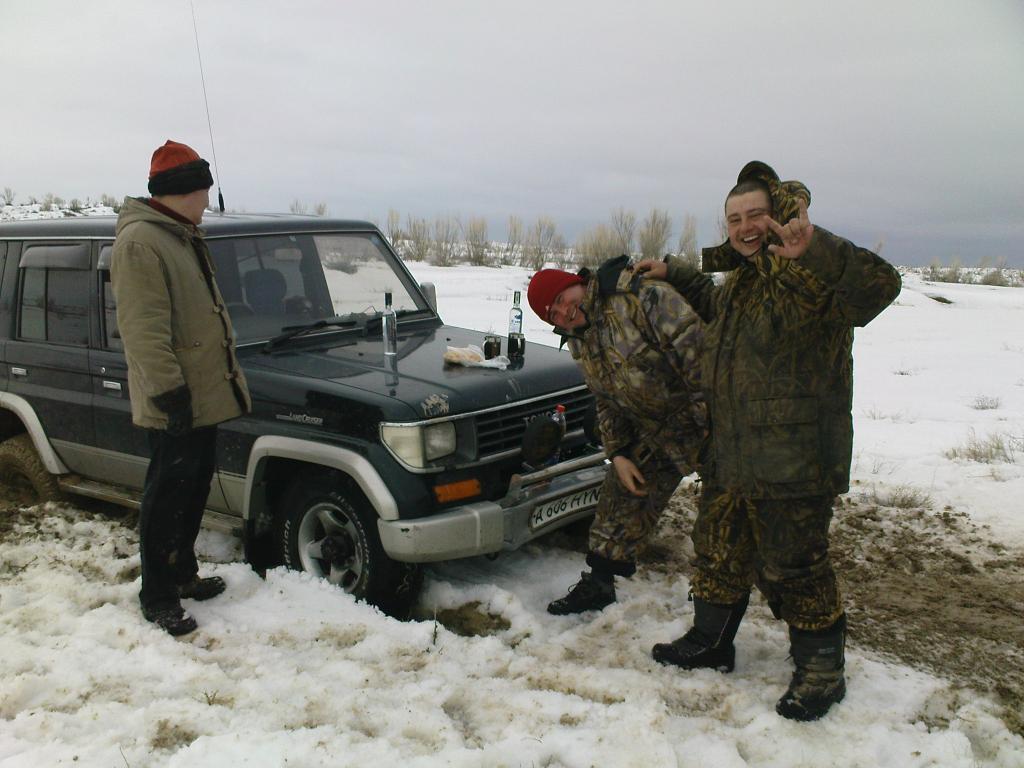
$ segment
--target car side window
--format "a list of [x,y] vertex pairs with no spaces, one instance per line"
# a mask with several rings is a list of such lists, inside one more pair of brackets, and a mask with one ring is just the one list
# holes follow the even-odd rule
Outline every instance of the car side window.
[[98,269],[100,296],[102,311],[101,323],[102,347],[109,350],[123,351],[123,345],[117,323],[117,309],[116,298],[112,289],[110,268],[112,256],[112,245],[106,243],[100,247]]
[[76,244],[32,245],[26,248],[20,263],[20,297],[18,337],[25,340],[36,340],[76,346],[87,346],[89,341],[88,310],[89,288],[89,247],[87,243]]

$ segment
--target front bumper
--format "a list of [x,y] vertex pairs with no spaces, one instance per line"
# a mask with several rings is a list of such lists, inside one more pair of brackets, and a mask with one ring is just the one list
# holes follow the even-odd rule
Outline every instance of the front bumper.
[[596,505],[596,499],[536,530],[530,528],[530,514],[537,506],[549,501],[599,487],[604,481],[607,463],[602,453],[567,461],[529,474],[513,476],[508,493],[500,500],[467,504],[434,516],[419,519],[377,520],[381,541],[385,551],[391,559],[407,562],[432,562],[516,549],[523,544],[591,513]]

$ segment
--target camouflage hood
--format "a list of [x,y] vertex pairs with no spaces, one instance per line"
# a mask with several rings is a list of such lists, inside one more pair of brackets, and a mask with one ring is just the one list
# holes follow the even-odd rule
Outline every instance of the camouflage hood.
[[[781,181],[777,173],[768,165],[759,161],[751,161],[744,166],[737,178],[737,184],[747,181],[760,181],[768,186],[772,202],[774,219],[782,225],[797,215],[799,200],[803,200],[809,207],[811,199],[810,192],[804,184],[798,181]],[[727,239],[722,245],[702,249],[702,272],[715,272],[730,271],[743,263],[744,258],[734,250]],[[775,234],[770,234],[769,242],[779,244]]]

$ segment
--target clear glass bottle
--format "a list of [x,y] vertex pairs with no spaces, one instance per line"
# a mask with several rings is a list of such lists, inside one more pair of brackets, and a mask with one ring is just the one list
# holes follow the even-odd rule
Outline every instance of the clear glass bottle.
[[382,314],[382,334],[385,359],[397,357],[397,319],[395,311],[392,306],[392,292],[385,292],[385,305]]
[[514,296],[513,305],[509,312],[508,349],[508,357],[512,359],[523,356],[525,349],[525,338],[522,331],[523,327],[523,311],[520,306],[521,295],[521,291],[515,291]]

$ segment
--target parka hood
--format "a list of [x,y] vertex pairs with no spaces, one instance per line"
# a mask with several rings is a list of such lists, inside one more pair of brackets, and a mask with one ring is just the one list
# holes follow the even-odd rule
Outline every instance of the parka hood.
[[125,228],[131,225],[139,223],[151,223],[162,227],[177,234],[184,240],[189,240],[196,231],[202,232],[196,227],[190,227],[156,210],[147,203],[145,198],[126,197],[120,209],[116,225],[115,234],[120,235]]
[[[737,184],[747,181],[760,181],[768,187],[772,202],[774,219],[782,225],[798,214],[800,199],[809,207],[811,200],[811,195],[808,188],[801,182],[793,180],[781,181],[777,173],[766,163],[759,161],[750,161],[740,171],[737,178]],[[727,239],[723,244],[702,249],[702,272],[713,272],[729,271],[745,263],[745,258],[734,250]],[[779,244],[774,234],[769,234],[769,241]]]

